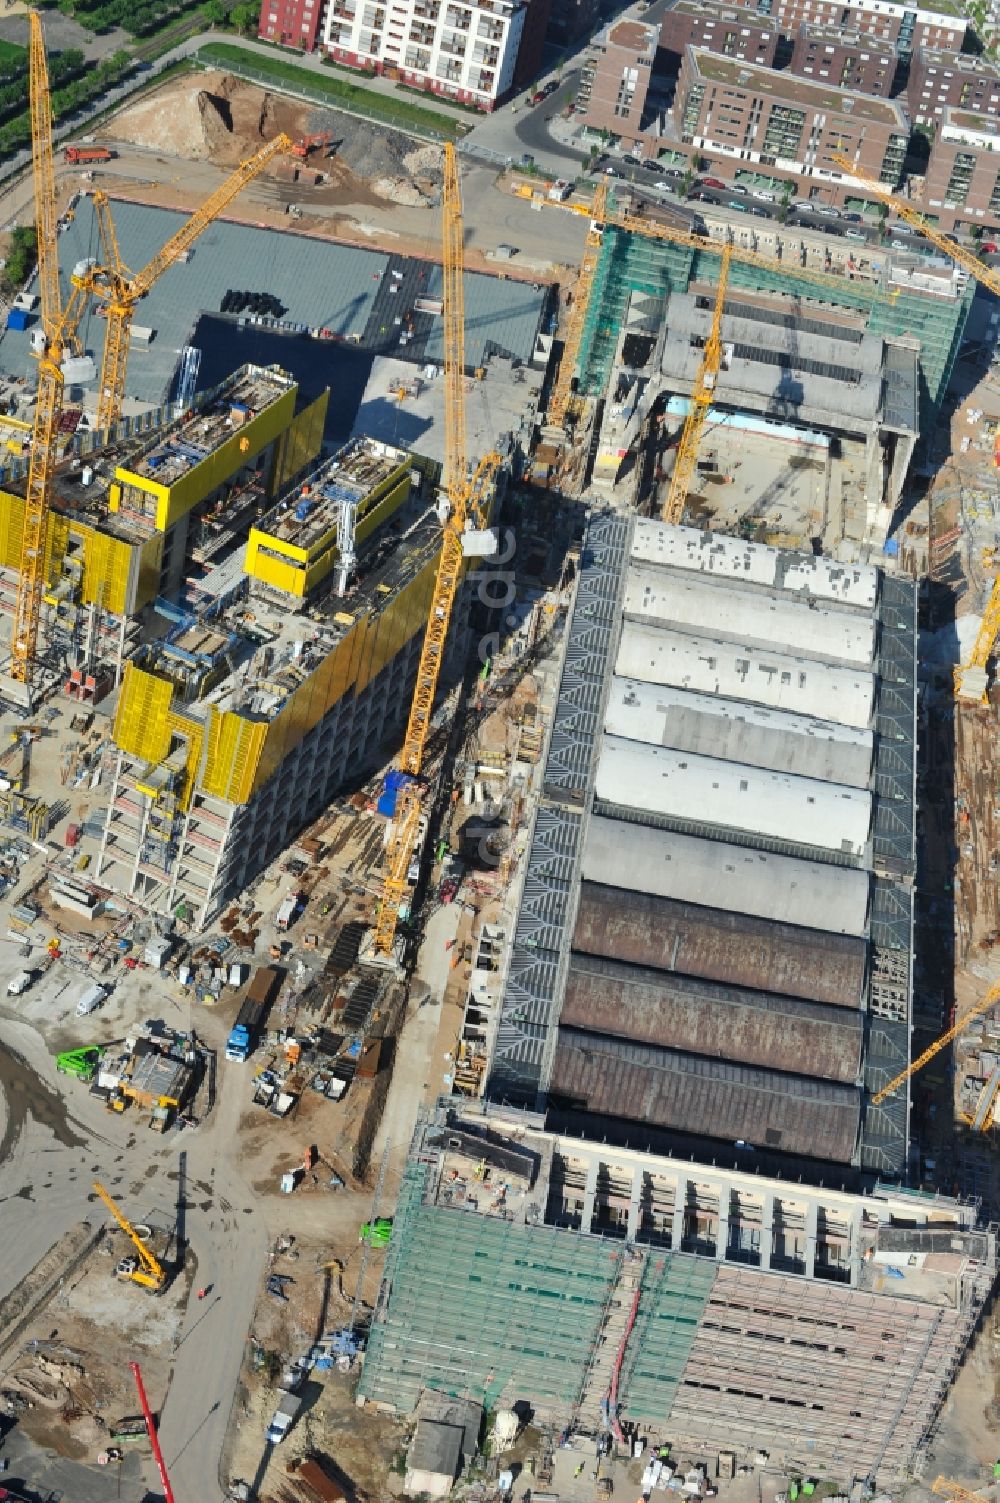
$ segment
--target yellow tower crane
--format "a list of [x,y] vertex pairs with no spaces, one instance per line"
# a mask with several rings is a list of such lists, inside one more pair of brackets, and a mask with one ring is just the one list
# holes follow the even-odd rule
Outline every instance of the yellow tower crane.
[[167,1278],[166,1272],[155,1256],[142,1240],[135,1229],[120,1210],[110,1194],[100,1182],[93,1181],[93,1189],[120,1227],[130,1239],[135,1247],[139,1264],[126,1275],[131,1280],[155,1293],[159,1293],[166,1287]]
[[97,427],[101,432],[110,429],[120,418],[124,396],[131,327],[137,303],[147,295],[160,276],[175,263],[275,156],[293,149],[290,137],[280,133],[246,161],[204,202],[139,272],[131,273],[122,261],[108,198],[101,191],[93,194],[104,263],[90,272],[89,285],[96,296],[107,304],[107,326],[98,397]]
[[591,221],[573,293],[560,364],[548,406],[548,422],[563,427],[568,417],[575,415],[578,407],[573,388],[587,314],[593,290],[594,280],[600,257],[608,192],[608,185],[602,181],[595,189],[591,211]]
[[[452,614],[464,568],[463,538],[469,528],[479,528],[488,515],[492,485],[502,458],[491,450],[479,462],[470,480],[465,445],[464,261],[462,208],[456,151],[449,142],[444,147],[443,226],[443,277],[445,416],[444,492],[448,510],[442,529],[442,545],[399,769],[411,779],[420,775]],[[374,947],[380,955],[391,956],[400,909],[409,889],[408,874],[420,831],[421,799],[417,785],[410,780],[399,791],[387,853],[381,900],[374,933]]]
[[58,456],[57,437],[64,396],[64,360],[80,352],[76,332],[88,302],[86,282],[74,276],[69,298],[63,307],[60,289],[56,231],[57,221],[49,82],[41,19],[36,11],[29,12],[29,81],[36,233],[41,304],[41,328],[32,345],[40,364],[26,493],[18,581],[12,635],[10,677],[25,690],[29,705],[49,547],[48,523],[53,477]]
[[732,251],[727,244],[722,251],[712,323],[693,386],[689,408],[678,446],[671,484],[663,510],[663,520],[674,524],[681,521],[696,464],[702,435],[710,407],[715,397],[716,384],[722,361],[722,321]]
[[984,1503],[984,1497],[981,1492],[973,1491],[956,1482],[941,1475],[936,1478],[932,1485],[932,1490],[936,1495],[949,1499],[951,1503]]
[[973,1019],[985,1013],[1000,1002],[1000,983],[990,988],[983,998],[959,1017],[955,1023],[902,1071],[895,1076],[871,1098],[871,1106],[878,1106],[950,1044]]

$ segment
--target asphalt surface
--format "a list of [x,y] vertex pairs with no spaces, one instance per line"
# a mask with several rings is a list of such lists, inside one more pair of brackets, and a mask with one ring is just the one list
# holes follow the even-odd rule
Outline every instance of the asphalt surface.
[[[138,1130],[126,1117],[114,1119],[78,1083],[55,1074],[54,1063],[34,1029],[8,1016],[0,1016],[3,1098],[12,1093],[13,1111],[3,1108],[8,1153],[0,1167],[0,1297],[7,1295],[64,1232],[82,1219],[105,1219],[105,1211],[88,1200],[95,1175],[128,1202],[137,1192],[141,1206],[171,1216],[176,1207],[180,1153],[186,1153],[186,1239],[198,1265],[193,1288],[210,1284],[214,1292],[206,1304],[192,1293],[174,1358],[173,1376],[161,1416],[160,1441],[177,1497],[215,1503],[223,1496],[218,1480],[226,1434],[267,1249],[264,1217],[251,1196],[235,1157],[238,1119],[247,1095],[242,1071],[221,1069],[216,1107],[203,1126],[164,1137]],[[73,1466],[34,1449],[15,1429],[6,1440],[3,1453],[12,1457],[11,1474],[46,1497],[55,1486],[80,1503],[102,1503],[136,1494],[117,1491],[118,1471]],[[145,1481],[154,1486],[155,1475],[150,1466]]]

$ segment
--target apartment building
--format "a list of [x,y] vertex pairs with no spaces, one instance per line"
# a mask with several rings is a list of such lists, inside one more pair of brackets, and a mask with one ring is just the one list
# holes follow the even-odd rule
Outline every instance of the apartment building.
[[260,38],[287,47],[296,48],[307,53],[315,50],[319,42],[327,10],[327,0],[263,0],[260,13],[258,34]]
[[674,103],[674,120],[684,142],[706,153],[822,181],[837,182],[844,176],[832,156],[841,152],[853,158],[862,173],[893,187],[899,182],[909,135],[909,118],[897,102],[841,92],[826,84],[816,83],[771,69],[753,69],[706,51],[688,47],[683,60]]
[[702,47],[714,52],[766,67],[774,66],[781,35],[777,22],[768,15],[749,17],[744,10],[703,4],[698,0],[680,0],[663,15],[660,29],[660,47],[682,58],[688,46]]
[[330,0],[323,31],[323,46],[335,60],[354,67],[369,68],[409,84],[488,111],[539,68],[547,14],[546,0]]
[[897,66],[897,53],[891,44],[874,42],[871,36],[858,31],[830,25],[803,24],[797,31],[788,68],[790,72],[844,89],[887,99],[891,91]]
[[916,50],[912,59],[906,98],[914,123],[925,124],[940,122],[949,107],[992,117],[1000,117],[1000,76],[995,65],[979,57],[924,48]]
[[577,109],[585,125],[594,130],[606,130],[627,141],[637,142],[641,133],[641,123],[659,38],[658,27],[631,20],[621,20],[608,27],[599,40],[596,48],[584,60],[577,96]]
[[734,0],[747,10],[774,17],[783,35],[793,35],[800,25],[814,23],[855,29],[880,41],[894,45],[900,54],[908,56],[919,46],[960,50],[965,36],[966,20],[961,0],[939,0],[936,9],[923,9],[886,0]]
[[959,225],[984,227],[988,230],[1000,229],[1000,143],[994,118],[946,107],[929,155],[921,207],[947,232]]

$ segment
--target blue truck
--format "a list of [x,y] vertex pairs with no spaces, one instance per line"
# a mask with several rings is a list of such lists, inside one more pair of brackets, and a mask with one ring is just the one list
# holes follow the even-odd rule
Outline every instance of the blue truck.
[[245,1062],[255,1050],[265,1025],[270,1008],[281,986],[283,974],[279,967],[259,967],[248,985],[226,1046],[226,1060]]

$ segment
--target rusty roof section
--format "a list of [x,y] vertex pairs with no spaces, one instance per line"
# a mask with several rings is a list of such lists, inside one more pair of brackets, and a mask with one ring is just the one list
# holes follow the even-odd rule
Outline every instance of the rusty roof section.
[[797,928],[791,925],[586,881],[581,886],[573,950],[638,965],[854,1010],[860,1006],[865,986],[866,946],[862,939]]
[[551,1103],[677,1131],[840,1163],[850,1163],[854,1157],[860,1117],[860,1094],[855,1088],[677,1053],[567,1028],[559,1034],[549,1095]]
[[691,978],[577,954],[571,960],[560,1023],[562,1027],[666,1047],[706,1057],[853,1084],[859,1079],[863,1035],[861,1013]]
[[608,39],[611,44],[634,52],[638,55],[653,54],[656,48],[657,32],[655,28],[634,21],[624,20],[609,28]]

